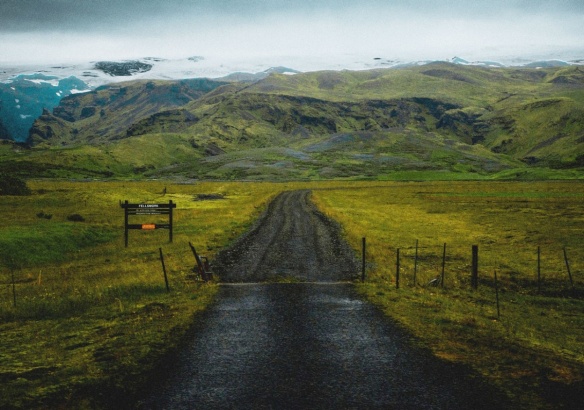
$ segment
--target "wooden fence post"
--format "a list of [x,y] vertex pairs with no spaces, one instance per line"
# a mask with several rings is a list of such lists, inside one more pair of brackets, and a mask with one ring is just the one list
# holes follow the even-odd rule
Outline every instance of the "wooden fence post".
[[540,246],[538,246],[537,251],[537,277],[538,293],[541,293],[541,251]]
[[571,286],[572,290],[572,292],[575,292],[575,289],[572,276],[566,249],[564,246],[563,250],[565,262],[568,273]]
[[498,283],[497,272],[495,268],[494,273],[495,287],[496,297],[497,315],[498,320],[500,317],[500,305],[499,300]]
[[173,208],[176,207],[172,200],[169,200],[169,242],[172,243],[173,241]]
[[366,269],[366,239],[364,236],[362,239],[362,277],[361,279],[363,283],[365,281]]
[[167,292],[170,292],[169,284],[168,282],[167,273],[165,265],[164,260],[162,249],[163,248],[159,248],[160,256],[160,258],[163,270],[166,287]]
[[129,216],[128,205],[128,200],[125,200],[124,205],[125,205],[124,210],[124,240],[126,249],[128,246],[129,236],[128,229],[129,221],[128,214]]
[[472,263],[471,280],[471,284],[472,288],[476,290],[478,286],[478,245],[472,245]]
[[400,250],[401,249],[397,248],[396,265],[396,289],[399,289],[400,275]]
[[413,278],[414,288],[417,284],[417,271],[418,253],[418,240],[416,240],[415,250],[414,261],[414,280]]
[[445,272],[445,268],[446,250],[446,243],[444,243],[443,252],[442,264],[441,279],[441,287],[444,288]]
[[11,269],[12,288],[13,292],[13,305],[16,309],[16,295],[15,282],[14,273],[14,269]]

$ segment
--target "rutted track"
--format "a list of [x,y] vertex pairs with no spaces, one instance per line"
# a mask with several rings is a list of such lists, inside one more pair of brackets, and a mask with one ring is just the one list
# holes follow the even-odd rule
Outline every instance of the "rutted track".
[[357,276],[358,266],[353,250],[341,239],[339,226],[317,210],[309,200],[310,191],[292,191],[283,193],[276,197],[258,223],[232,247],[218,255],[215,269],[223,282],[257,282],[281,278],[292,278],[312,282],[351,280]]
[[233,247],[221,256],[221,279],[232,282],[253,282],[282,276],[300,278],[304,283],[252,283],[224,284],[214,305],[198,320],[189,343],[167,370],[168,375],[138,407],[145,409],[471,409],[500,409],[508,407],[505,400],[466,368],[442,362],[423,349],[414,346],[407,335],[376,308],[362,300],[347,280],[355,276],[357,266],[352,250],[340,239],[338,226],[329,221],[308,202],[309,191],[283,193],[276,198],[258,224]]

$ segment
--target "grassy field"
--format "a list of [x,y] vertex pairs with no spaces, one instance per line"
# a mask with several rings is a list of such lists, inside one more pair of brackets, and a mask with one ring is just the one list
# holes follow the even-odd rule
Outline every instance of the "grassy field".
[[[411,332],[438,356],[446,360],[468,364],[501,388],[523,408],[577,408],[584,390],[584,253],[582,232],[584,228],[584,185],[579,182],[398,182],[359,184],[349,187],[314,191],[313,198],[319,207],[342,224],[352,246],[357,250],[361,248],[362,237],[367,237],[367,282],[358,286],[365,295]],[[471,288],[471,245],[479,245],[479,285],[477,291]],[[446,247],[443,286],[433,287],[427,283],[442,276],[444,243]],[[400,248],[400,288],[396,290],[397,248]],[[570,281],[564,258],[564,248],[570,264],[573,286]],[[494,275],[496,270],[499,295],[498,312]],[[537,248],[540,247],[540,282],[538,278]],[[418,244],[418,255],[416,259],[416,240]]]
[[[212,257],[218,249],[243,232],[259,214],[265,205],[283,186],[271,184],[246,185],[227,183],[181,185],[161,182],[97,182],[31,181],[32,196],[0,196],[0,209],[4,222],[0,232],[0,408],[47,408],[62,405],[72,408],[110,408],[132,398],[160,360],[177,345],[193,321],[193,316],[210,302],[217,288],[193,279],[191,271],[195,261],[187,243],[192,242],[200,254]],[[174,241],[170,244],[167,230],[146,231],[130,230],[128,248],[124,247],[124,214],[118,203],[125,200],[132,202],[165,203],[172,199],[178,205],[174,217]],[[129,223],[165,222],[164,216],[134,216]],[[163,252],[170,288],[167,294],[160,257],[160,247]],[[221,194],[225,199],[196,201],[197,194]],[[79,215],[84,221],[70,221],[72,215]]]
[[[192,242],[200,253],[210,257],[246,229],[279,191],[303,188],[313,189],[312,199],[324,212],[341,223],[351,245],[359,252],[362,237],[367,237],[367,281],[358,288],[442,359],[469,364],[508,393],[523,408],[571,407],[575,393],[584,391],[584,332],[583,271],[584,186],[581,181],[517,182],[487,181],[384,182],[214,183],[179,184],[161,181],[143,182],[73,182],[46,180],[29,182],[32,196],[0,196],[0,209],[5,221],[0,231],[0,408],[70,407],[107,408],[125,399],[131,401],[165,355],[179,344],[197,313],[211,302],[217,286],[192,279],[194,259],[187,243]],[[123,214],[119,201],[158,203],[176,202],[174,241],[170,245],[167,230],[130,231],[129,247],[124,249]],[[479,288],[473,291],[470,286],[471,245],[479,245]],[[441,275],[444,243],[446,247],[444,287],[429,287],[427,282]],[[166,291],[158,249],[163,250],[171,292]],[[400,248],[400,290],[396,289],[396,248]],[[132,218],[131,223],[166,222],[153,216]],[[498,314],[493,275],[497,270],[500,305]],[[197,201],[198,194],[214,194],[225,199]],[[569,282],[563,250],[568,255],[574,286]],[[541,282],[537,278],[537,247],[541,254]],[[414,259],[417,240],[418,258]]]

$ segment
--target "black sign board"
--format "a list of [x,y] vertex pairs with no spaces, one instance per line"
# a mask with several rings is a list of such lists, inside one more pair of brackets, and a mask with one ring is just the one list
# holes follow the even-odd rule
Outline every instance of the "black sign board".
[[[125,230],[125,246],[128,247],[128,231],[131,229],[149,230],[162,229],[169,229],[169,241],[172,242],[173,236],[173,210],[177,205],[170,200],[168,204],[131,204],[126,200],[125,202],[120,204],[124,211],[125,218],[124,222]],[[157,224],[153,223],[137,224],[129,224],[129,215],[135,216],[144,215],[168,215],[169,220],[168,224]]]

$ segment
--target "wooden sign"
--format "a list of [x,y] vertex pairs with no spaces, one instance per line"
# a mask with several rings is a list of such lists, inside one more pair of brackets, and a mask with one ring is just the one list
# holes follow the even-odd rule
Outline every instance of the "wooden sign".
[[[177,205],[170,200],[168,204],[131,204],[127,200],[119,205],[124,209],[125,242],[125,246],[128,247],[128,230],[133,229],[148,230],[165,229],[169,229],[169,242],[172,242],[173,236],[173,210]],[[144,223],[142,224],[129,224],[129,215],[133,216],[156,215],[168,215],[169,220],[167,224]]]

